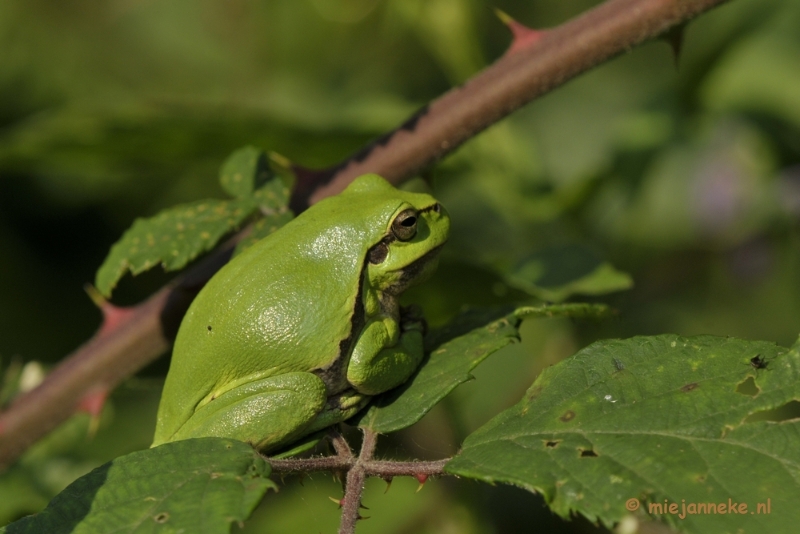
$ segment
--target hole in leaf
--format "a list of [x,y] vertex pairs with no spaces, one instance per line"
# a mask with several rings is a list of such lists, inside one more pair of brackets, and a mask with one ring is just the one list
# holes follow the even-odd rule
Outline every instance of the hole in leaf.
[[154,521],[158,523],[162,524],[167,522],[169,518],[169,514],[166,512],[162,512],[153,517]]
[[576,416],[575,412],[571,410],[569,410],[563,414],[559,419],[563,422],[568,422],[574,419]]
[[760,390],[756,384],[754,378],[751,376],[745,380],[739,383],[735,391],[738,393],[752,397],[756,397],[760,392]]
[[583,457],[598,457],[597,453],[590,449],[588,450],[581,450],[580,456]]
[[745,418],[744,423],[751,423],[761,421],[781,422],[800,418],[800,401],[794,400],[774,409],[761,411],[752,414]]
[[545,441],[545,446],[549,448],[556,448],[560,444],[561,440],[554,440],[552,441]]

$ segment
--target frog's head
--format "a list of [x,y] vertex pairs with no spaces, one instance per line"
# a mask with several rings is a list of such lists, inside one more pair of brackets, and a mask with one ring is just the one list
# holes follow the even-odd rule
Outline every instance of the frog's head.
[[413,284],[425,280],[436,269],[438,252],[447,240],[450,226],[449,215],[437,200],[428,194],[407,192],[396,189],[380,176],[372,174],[359,177],[342,193],[369,206],[369,239],[366,257],[366,276],[370,285],[390,294],[397,295]]

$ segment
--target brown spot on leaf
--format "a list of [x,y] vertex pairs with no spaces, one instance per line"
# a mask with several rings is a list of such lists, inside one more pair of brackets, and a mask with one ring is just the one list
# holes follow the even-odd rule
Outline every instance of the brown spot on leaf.
[[563,414],[559,419],[560,421],[564,422],[568,422],[574,419],[576,416],[575,412],[571,410],[569,410]]
[[169,513],[165,512],[162,512],[153,517],[153,518],[155,522],[161,524],[166,523],[169,519]]
[[581,451],[580,454],[581,457],[598,457],[597,453],[590,449],[586,450],[578,449]]
[[561,440],[552,440],[550,441],[545,441],[545,446],[548,448],[555,448],[560,444]]
[[688,392],[693,390],[699,387],[699,384],[695,383],[691,383],[682,387],[681,390],[683,392]]

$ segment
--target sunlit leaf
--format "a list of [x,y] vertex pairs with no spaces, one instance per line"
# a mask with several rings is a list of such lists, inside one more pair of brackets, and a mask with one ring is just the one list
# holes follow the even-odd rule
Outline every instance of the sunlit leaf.
[[246,146],[236,151],[227,158],[220,171],[220,182],[224,190],[236,198],[244,198],[252,195],[254,191],[268,182],[273,176],[264,151],[252,146]]
[[[574,511],[610,526],[638,507],[637,515],[647,511],[687,532],[790,532],[800,520],[800,447],[800,422],[795,400],[800,397],[800,353],[797,346],[790,351],[770,343],[706,336],[691,338],[665,335],[598,342],[543,372],[518,404],[502,413],[466,439],[462,452],[445,467],[448,472],[489,482],[505,482],[541,493],[552,510],[565,517]],[[688,513],[682,518],[650,506],[665,503],[686,503],[736,503],[737,513]],[[758,513],[758,504],[769,505],[772,513]]]
[[238,200],[206,200],[177,206],[163,211],[154,217],[137,219],[131,227],[111,249],[109,254],[97,272],[95,285],[102,294],[109,296],[121,277],[128,271],[135,275],[160,264],[168,271],[180,269],[204,252],[212,249],[224,235],[238,228],[256,210],[256,201],[251,197]]

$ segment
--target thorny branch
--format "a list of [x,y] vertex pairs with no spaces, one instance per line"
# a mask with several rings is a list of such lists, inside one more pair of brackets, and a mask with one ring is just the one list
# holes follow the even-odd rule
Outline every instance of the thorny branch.
[[442,476],[446,474],[443,469],[449,458],[435,461],[382,461],[373,459],[378,434],[365,428],[361,450],[358,457],[353,456],[350,447],[338,431],[332,430],[328,434],[338,454],[332,456],[292,459],[267,459],[274,473],[281,474],[300,474],[323,471],[339,473],[346,473],[344,495],[339,502],[342,512],[339,534],[353,534],[358,520],[364,485],[366,477],[380,477],[389,483],[394,476],[411,476],[417,478],[422,485],[430,476]]
[[[535,39],[521,39],[514,27],[515,41],[507,53],[463,85],[447,92],[397,128],[334,167],[319,172],[296,167],[297,180],[291,205],[297,211],[340,191],[357,176],[369,172],[379,173],[393,183],[399,183],[439,160],[470,138],[525,104],[597,65],[647,40],[664,35],[669,30],[722,3],[727,0],[610,0],[557,27],[540,32]],[[100,405],[95,399],[103,399],[107,392],[167,350],[179,323],[195,294],[207,279],[227,261],[231,249],[223,249],[140,304],[124,310],[104,303],[104,324],[94,336],[70,355],[36,388],[17,398],[9,409],[0,414],[0,468],[7,467],[31,444],[41,438],[78,410]]]

